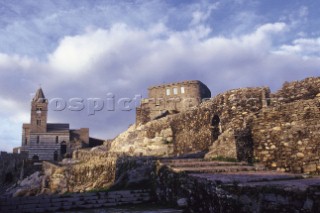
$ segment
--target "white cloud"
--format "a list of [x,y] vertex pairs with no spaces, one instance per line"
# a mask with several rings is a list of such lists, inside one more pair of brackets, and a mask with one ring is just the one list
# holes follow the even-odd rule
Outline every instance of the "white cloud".
[[275,53],[280,54],[293,55],[297,55],[305,57],[320,57],[320,38],[303,38],[301,39],[297,39],[293,41],[291,45],[283,45],[278,49],[280,50],[275,51]]
[[192,13],[192,19],[190,25],[193,26],[197,25],[202,24],[211,16],[212,11],[218,9],[219,5],[219,2],[217,2],[212,4],[206,5],[205,9],[198,9],[193,12]]

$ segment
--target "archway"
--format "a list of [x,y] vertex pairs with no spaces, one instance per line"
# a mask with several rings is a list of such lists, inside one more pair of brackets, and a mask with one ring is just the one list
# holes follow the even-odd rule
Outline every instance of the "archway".
[[213,142],[218,139],[218,137],[220,134],[220,119],[218,115],[214,115],[211,121],[211,127],[210,125],[211,131],[212,140]]
[[39,161],[39,156],[38,155],[34,155],[32,158],[33,161]]
[[56,150],[54,153],[54,161],[58,161],[58,152]]
[[61,141],[60,150],[61,155],[62,157],[65,153],[66,155],[67,150],[67,146],[65,141],[63,141],[62,143]]

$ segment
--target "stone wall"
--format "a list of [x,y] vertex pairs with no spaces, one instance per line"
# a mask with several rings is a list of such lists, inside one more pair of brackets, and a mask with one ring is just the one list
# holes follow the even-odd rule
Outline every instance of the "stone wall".
[[253,118],[252,127],[252,132],[254,144],[255,159],[272,168],[285,171],[302,172],[306,173],[313,172],[320,172],[320,145],[319,141],[320,135],[320,97],[309,100],[297,100],[293,102],[264,109]]
[[13,213],[18,213],[22,212],[26,213],[43,212],[53,212],[70,210],[85,209],[89,209],[111,207],[123,205],[147,203],[152,200],[149,190],[124,190],[122,191],[118,191],[81,193],[77,193],[61,195],[47,196],[35,196],[19,198],[0,198],[0,212]]
[[275,101],[276,102],[285,103],[289,103],[298,100],[305,100],[312,99],[316,97],[316,95],[320,93],[320,78],[318,77],[311,77],[300,81],[286,82],[284,83],[282,88],[274,94],[272,94],[271,99]]
[[25,153],[18,154],[16,153],[12,154],[12,153],[1,152],[0,157],[0,195],[5,192],[5,190],[20,179],[23,178],[35,169],[32,165],[32,162],[27,161],[27,154]]
[[[219,95],[204,102],[197,107],[190,108],[189,110],[173,115],[167,115],[166,117],[151,121],[142,125],[133,125],[125,132],[121,134],[111,142],[110,151],[117,152],[124,152],[130,155],[173,156],[201,152],[209,149],[212,144],[216,144],[214,150],[220,150],[215,153],[211,153],[208,158],[214,157],[218,154],[227,157],[232,157],[237,158],[242,149],[247,149],[247,142],[252,143],[251,138],[246,139],[242,132],[247,132],[247,116],[251,113],[256,113],[263,107],[267,97],[269,97],[269,88],[249,88],[233,90],[227,92]],[[222,147],[228,147],[226,152],[222,152]],[[251,156],[244,156],[242,160],[253,157]],[[226,136],[229,141],[222,141]],[[231,145],[227,146],[226,143]]]
[[[167,167],[160,167],[158,171],[157,188],[157,194],[158,202],[178,204],[185,207],[185,212],[192,212],[196,213],[201,212],[318,212],[320,205],[320,198],[319,189],[320,191],[319,179],[301,180],[292,180],[288,182],[284,180],[267,183],[270,177],[266,176],[257,181],[254,176],[247,176],[241,177],[241,175],[231,174],[229,178],[227,174],[215,174],[216,177],[207,176],[199,177],[196,175],[189,175],[185,173],[176,173]],[[253,178],[252,182],[249,181]],[[261,183],[260,181],[266,181]]]

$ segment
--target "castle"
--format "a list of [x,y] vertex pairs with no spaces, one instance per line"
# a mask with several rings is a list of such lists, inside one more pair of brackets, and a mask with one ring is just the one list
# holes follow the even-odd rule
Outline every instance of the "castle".
[[24,152],[28,153],[28,159],[41,160],[58,161],[69,155],[70,156],[75,149],[89,147],[103,144],[102,140],[91,138],[89,136],[89,128],[71,129],[68,123],[47,123],[48,111],[48,101],[45,97],[43,90],[39,88],[31,102],[31,118],[30,123],[24,123],[22,129],[22,146],[13,150],[17,153],[20,148],[20,152]]
[[143,124],[155,119],[161,118],[169,114],[173,114],[185,111],[199,105],[202,101],[206,99],[211,98],[211,93],[207,86],[200,81],[195,80],[191,81],[185,81],[155,86],[148,88],[148,98],[141,100],[141,106],[136,109],[136,124]]

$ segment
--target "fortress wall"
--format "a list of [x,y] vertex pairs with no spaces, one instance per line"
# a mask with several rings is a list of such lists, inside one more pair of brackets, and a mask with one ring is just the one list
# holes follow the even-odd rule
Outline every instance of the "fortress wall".
[[288,103],[299,100],[305,100],[312,99],[316,97],[316,95],[320,93],[320,78],[318,77],[312,77],[299,81],[288,82],[284,83],[282,88],[271,96],[271,101],[272,99],[276,105],[277,102],[284,103]]
[[[319,141],[320,137],[320,97],[309,100],[300,100],[290,103],[282,104],[262,110],[253,120],[252,131],[254,142],[254,151],[256,160],[261,162],[271,168],[285,171],[302,172],[308,173],[311,172],[320,172],[320,145]],[[294,97],[304,97],[298,95]]]
[[[227,130],[234,135],[230,138],[235,138],[235,132],[246,128],[246,118],[250,113],[257,112],[263,107],[263,99],[269,90],[268,88],[245,88],[243,89],[232,90],[217,96],[203,103],[198,107],[192,110],[176,115],[170,123],[174,134],[174,146],[176,154],[181,154],[206,150],[218,139],[221,134]],[[226,145],[223,143],[218,146],[222,147]],[[234,149],[238,148],[234,144]],[[224,155],[224,152],[219,154]]]

